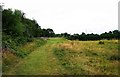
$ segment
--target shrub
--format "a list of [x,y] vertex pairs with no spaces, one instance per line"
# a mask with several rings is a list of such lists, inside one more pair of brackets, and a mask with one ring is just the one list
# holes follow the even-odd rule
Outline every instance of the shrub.
[[13,40],[15,41],[17,45],[21,45],[26,43],[27,42],[27,38],[25,37],[20,36],[18,37],[17,37]]
[[103,41],[99,41],[99,44],[104,44],[104,42]]

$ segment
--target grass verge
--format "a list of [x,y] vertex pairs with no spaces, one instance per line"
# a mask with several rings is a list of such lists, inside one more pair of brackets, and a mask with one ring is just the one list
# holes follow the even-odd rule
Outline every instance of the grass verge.
[[33,39],[33,41],[31,42],[29,42],[23,45],[19,46],[14,46],[14,49],[10,49],[4,50],[3,51],[2,66],[3,64],[2,69],[4,75],[4,72],[9,71],[10,68],[11,70],[13,66],[14,67],[21,59],[22,61],[22,58],[26,57],[28,55],[37,48],[45,44],[47,42],[45,40],[41,39]]

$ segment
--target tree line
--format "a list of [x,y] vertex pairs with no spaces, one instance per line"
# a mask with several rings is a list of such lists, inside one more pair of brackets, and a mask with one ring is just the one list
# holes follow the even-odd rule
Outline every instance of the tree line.
[[91,40],[100,40],[105,39],[109,40],[114,39],[120,39],[120,31],[118,30],[113,30],[115,31],[111,31],[100,34],[96,34],[90,33],[92,34],[85,34],[83,31],[82,34],[73,34],[73,35],[66,33],[64,33],[56,35],[56,36],[60,37],[64,37],[70,40],[80,40],[84,41]]
[[72,35],[67,33],[55,34],[56,33],[52,30],[54,29],[47,28],[49,29],[42,29],[39,25],[35,19],[30,19],[25,17],[25,13],[21,12],[23,11],[18,10],[14,10],[14,11],[10,9],[4,9],[2,12],[2,30],[3,46],[6,45],[7,45],[11,44],[11,41],[13,45],[14,42],[14,45],[18,45],[23,44],[29,41],[33,38],[40,37],[64,37],[70,40],[93,40],[108,39],[108,40],[111,39],[120,39],[120,31],[116,30],[103,33],[99,35],[97,34],[84,34],[86,33],[78,34],[74,34]]

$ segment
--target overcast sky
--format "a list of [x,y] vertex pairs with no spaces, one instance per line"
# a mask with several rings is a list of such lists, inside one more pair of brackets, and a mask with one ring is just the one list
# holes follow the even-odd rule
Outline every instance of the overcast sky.
[[5,8],[9,8],[22,10],[25,14],[26,12],[26,17],[28,18],[37,20],[37,21],[42,28],[52,28],[55,32],[56,33],[62,33],[67,32],[72,34],[77,33],[81,34],[82,32],[89,33],[97,33],[99,34],[105,32],[109,32],[107,31],[118,29],[118,1],[120,0],[1,0],[0,3],[3,2],[5,6],[3,7]]

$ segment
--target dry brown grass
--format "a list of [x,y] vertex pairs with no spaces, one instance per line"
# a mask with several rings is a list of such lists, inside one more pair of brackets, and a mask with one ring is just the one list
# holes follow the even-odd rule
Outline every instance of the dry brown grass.
[[[106,74],[105,75],[111,74],[115,75],[118,74],[118,61],[116,60],[109,60],[107,59],[113,55],[117,55],[118,53],[117,44],[118,46],[118,41],[116,40],[104,40],[102,41],[106,44],[101,45],[100,46],[99,41],[69,41],[62,43],[58,44],[56,47],[57,50],[58,48],[58,51],[56,50],[57,55],[60,61],[65,68],[71,72],[73,73],[71,74],[92,74],[96,75],[95,74],[99,75],[104,74],[102,75]],[[59,54],[63,54],[63,56],[59,56]],[[71,67],[72,71],[70,69]],[[79,69],[81,70],[76,70]],[[83,73],[80,73],[81,72]]]

